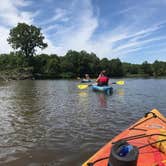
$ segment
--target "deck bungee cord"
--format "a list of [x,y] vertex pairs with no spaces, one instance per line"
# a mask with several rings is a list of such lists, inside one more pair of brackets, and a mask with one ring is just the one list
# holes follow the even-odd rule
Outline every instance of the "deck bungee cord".
[[152,117],[150,117],[140,122],[135,124],[135,125],[128,129],[131,130],[141,130],[146,131],[148,130],[136,128],[134,127],[138,126],[147,121],[154,118],[158,118],[159,119],[165,123],[166,123],[166,121],[161,118],[158,116],[153,112],[147,112],[147,114],[146,112],[144,116],[145,118],[148,117],[149,114],[152,114]]

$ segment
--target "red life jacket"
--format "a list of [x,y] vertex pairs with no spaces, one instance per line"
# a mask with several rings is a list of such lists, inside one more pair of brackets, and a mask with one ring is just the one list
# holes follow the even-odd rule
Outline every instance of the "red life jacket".
[[98,84],[101,85],[108,85],[109,78],[106,76],[101,76],[98,81]]

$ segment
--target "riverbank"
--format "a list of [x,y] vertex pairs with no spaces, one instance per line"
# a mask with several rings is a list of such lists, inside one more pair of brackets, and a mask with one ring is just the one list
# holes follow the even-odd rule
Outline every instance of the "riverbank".
[[[32,79],[41,80],[58,79],[75,79],[72,76],[67,73],[63,73],[58,76],[57,74],[51,73],[34,73],[33,71],[33,67],[23,67],[21,68],[10,69],[6,70],[0,71],[0,80],[6,81],[15,80],[34,80]],[[159,77],[154,76],[150,76],[147,74],[128,74],[125,76],[122,77],[125,78],[164,78],[162,77],[166,78],[165,76],[157,76]],[[113,78],[120,78],[118,77],[110,77]],[[91,79],[97,79],[95,78],[91,77],[93,78]],[[121,77],[120,77],[121,79],[123,78]]]
[[22,68],[11,69],[0,71],[0,80],[8,81],[13,80],[23,80],[30,79],[28,80],[34,79],[33,72],[33,68],[31,67],[24,68],[26,67]]

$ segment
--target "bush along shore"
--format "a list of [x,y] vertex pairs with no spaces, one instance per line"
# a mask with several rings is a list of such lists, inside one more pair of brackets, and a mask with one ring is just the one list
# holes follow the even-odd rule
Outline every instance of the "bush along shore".
[[36,55],[30,58],[26,57],[20,53],[0,54],[0,80],[13,80],[36,79],[57,79],[62,78],[69,79],[78,77],[83,78],[87,72],[91,78],[96,78],[98,74],[103,69],[107,70],[108,76],[113,77],[162,77],[166,76],[166,62],[156,61],[151,64],[146,61],[141,64],[134,64],[122,62],[118,59],[112,59],[110,60],[106,58],[100,59],[93,53],[88,53],[85,51],[76,52],[78,51],[69,50],[64,56],[59,56],[55,54],[47,55],[49,54],[44,54]]
[[32,79],[30,80],[34,79],[33,73],[33,69],[32,67],[29,67],[25,68],[19,68],[11,69],[0,71],[0,80],[4,81],[17,80],[21,80]]

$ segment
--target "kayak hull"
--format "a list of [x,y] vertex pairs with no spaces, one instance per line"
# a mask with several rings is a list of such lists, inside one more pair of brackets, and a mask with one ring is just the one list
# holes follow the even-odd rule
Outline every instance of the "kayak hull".
[[[135,137],[139,135],[145,135],[148,131],[152,131],[156,129],[162,129],[166,130],[166,119],[158,110],[154,109],[147,115],[147,116],[142,118],[137,122],[127,129],[115,137],[97,152],[88,160],[84,163],[83,162],[82,166],[88,166],[88,163],[93,163],[98,160],[99,162],[94,163],[94,166],[108,166],[110,153],[111,153],[112,146],[113,144],[112,143],[128,137]],[[166,154],[162,152],[158,149],[153,146],[150,146],[149,143],[148,137],[141,137],[143,138],[136,139],[132,139],[128,142],[133,145],[137,147],[148,145],[144,147],[144,148],[139,149],[139,154],[137,164],[137,166],[166,166]],[[99,160],[103,158],[107,158],[103,160]]]
[[91,87],[93,91],[103,92],[109,94],[111,94],[113,92],[113,88],[110,86],[102,86],[92,85]]

